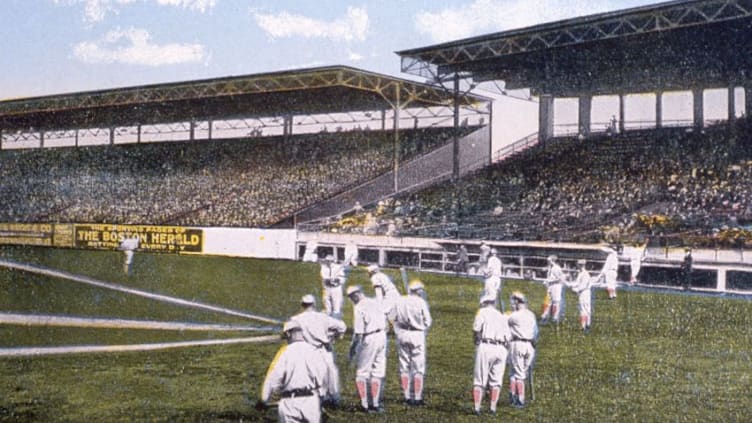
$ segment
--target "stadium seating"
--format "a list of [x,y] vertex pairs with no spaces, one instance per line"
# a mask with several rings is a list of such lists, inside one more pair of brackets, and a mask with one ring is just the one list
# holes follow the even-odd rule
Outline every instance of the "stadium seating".
[[462,180],[383,202],[388,205],[400,204],[387,210],[367,210],[386,222],[397,222],[399,234],[409,235],[496,239],[536,239],[589,242],[615,237],[623,242],[650,236],[667,236],[692,237],[692,243],[715,245],[746,239],[745,225],[752,223],[752,126],[745,119],[734,124],[713,126],[700,131],[682,127],[630,132],[616,136],[604,135],[586,139],[556,139],[523,152]]
[[[134,224],[169,224],[202,226],[265,227],[290,217],[294,212],[334,194],[351,185],[368,180],[389,169],[393,160],[393,145],[390,131],[355,130],[296,135],[289,138],[277,137],[226,140],[169,142],[80,147],[8,150],[0,152],[0,192],[5,201],[5,207],[0,208],[0,222],[80,222]],[[404,161],[446,142],[451,133],[445,128],[403,130],[400,156]]]

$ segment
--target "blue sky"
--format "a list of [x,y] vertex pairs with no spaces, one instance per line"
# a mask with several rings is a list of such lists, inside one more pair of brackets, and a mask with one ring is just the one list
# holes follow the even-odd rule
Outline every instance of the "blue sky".
[[526,26],[560,19],[654,3],[646,0],[374,0],[361,2],[340,0],[4,0],[0,20],[0,54],[3,59],[0,99],[12,98],[255,73],[324,65],[343,64],[400,76],[399,61],[393,51],[423,46],[443,41]]
[[[0,80],[0,100],[63,93],[250,74],[319,66],[342,64],[391,75],[415,78],[400,73],[400,61],[395,51],[425,46],[441,42],[603,12],[660,3],[654,0],[376,0],[365,1],[339,0],[3,0],[0,22],[2,73]],[[535,102],[502,97],[494,103],[494,148],[517,140],[536,131],[538,106]],[[691,119],[691,99],[684,95],[665,99],[664,119]],[[633,98],[627,102],[628,120],[650,120],[654,102],[649,98]],[[561,127],[575,127],[577,104],[563,99],[556,107],[556,118]],[[618,110],[613,99],[598,100],[593,111],[594,126],[608,121]],[[722,116],[726,102],[724,93],[712,93],[704,100]]]

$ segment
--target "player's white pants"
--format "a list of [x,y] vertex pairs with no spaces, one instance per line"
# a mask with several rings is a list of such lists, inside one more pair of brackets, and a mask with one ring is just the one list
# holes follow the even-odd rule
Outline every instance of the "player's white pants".
[[498,294],[501,288],[501,277],[492,276],[488,277],[484,280],[484,290],[482,295],[488,294],[493,295],[496,299],[498,296]]
[[638,257],[637,259],[632,259],[630,263],[631,277],[630,283],[634,283],[637,281],[637,277],[641,268],[641,261]]
[[603,274],[606,280],[606,289],[616,289],[616,271],[614,270],[610,270]]
[[320,400],[317,395],[310,395],[312,396],[289,398],[284,398],[279,401],[278,408],[278,414],[279,422],[283,423],[294,422],[307,422],[316,423],[320,422],[321,418]]
[[395,327],[395,333],[397,341],[397,345],[399,362],[399,374],[425,374],[426,362],[425,332],[418,330],[408,330]]
[[592,308],[591,300],[592,294],[590,289],[586,289],[578,294],[578,307],[580,315],[580,318],[585,320],[584,324],[588,326],[591,324]]
[[547,293],[550,299],[550,303],[544,311],[542,318],[551,318],[555,322],[559,322],[561,318],[564,306],[563,295],[563,283],[553,283],[547,287]]
[[511,377],[518,380],[525,380],[527,377],[529,369],[535,357],[535,350],[531,343],[526,341],[512,341],[510,345],[510,351]]
[[503,378],[507,361],[508,351],[502,344],[497,345],[485,343],[480,343],[477,347],[475,361],[473,379],[473,385],[483,388],[490,387],[500,387],[503,382]]
[[339,378],[339,373],[334,358],[334,352],[328,351],[325,347],[321,347],[317,349],[326,365],[326,373],[322,377],[322,388],[321,386],[322,395],[326,398],[334,400],[338,400],[340,395]]
[[379,332],[371,334],[365,336],[359,346],[356,362],[357,364],[356,379],[367,380],[371,378],[375,378],[384,379],[386,372],[386,361],[387,357],[386,353],[387,337],[386,329]]
[[335,287],[324,287],[323,291],[322,300],[326,314],[339,318],[343,314],[341,313],[343,302],[343,294],[342,285]]

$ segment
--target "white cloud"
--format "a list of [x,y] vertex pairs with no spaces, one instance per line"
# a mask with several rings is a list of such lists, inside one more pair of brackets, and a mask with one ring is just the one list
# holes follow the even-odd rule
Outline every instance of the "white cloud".
[[119,63],[135,65],[156,66],[200,62],[209,58],[202,44],[171,44],[159,45],[151,43],[150,34],[146,30],[134,28],[124,30],[119,29],[108,32],[102,40],[93,42],[89,41],[77,44],[74,49],[74,56],[85,63]]
[[349,52],[348,53],[348,60],[351,61],[355,62],[360,61],[364,59],[364,57],[363,55],[356,52],[351,51]]
[[203,13],[215,6],[218,0],[52,0],[57,4],[63,3],[69,5],[84,4],[84,20],[88,22],[98,22],[103,20],[107,14],[118,11],[118,6],[130,4],[137,1],[148,2],[155,2],[161,6],[166,6],[181,7],[185,9],[194,10]]
[[318,20],[301,15],[284,12],[276,14],[268,14],[253,12],[254,19],[259,26],[273,38],[288,38],[297,36],[308,38],[323,38],[335,41],[361,41],[365,39],[369,23],[368,13],[364,8],[348,7],[346,15],[331,21]]
[[415,25],[418,32],[428,35],[433,41],[439,42],[469,37],[485,33],[496,32],[564,19],[597,13],[620,8],[616,0],[475,0],[463,7],[449,8],[436,12],[421,11],[416,17]]

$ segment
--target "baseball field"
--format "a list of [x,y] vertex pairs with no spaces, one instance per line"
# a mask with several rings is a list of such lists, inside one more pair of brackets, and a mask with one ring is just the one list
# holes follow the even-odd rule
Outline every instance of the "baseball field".
[[[137,253],[131,275],[122,273],[122,253],[34,248],[1,247],[0,260],[26,264],[43,272],[0,268],[0,312],[7,321],[0,326],[0,421],[88,422],[137,421],[169,422],[276,421],[276,410],[256,411],[253,406],[268,366],[280,345],[274,322],[297,312],[299,298],[306,293],[319,294],[318,265],[298,262]],[[424,407],[412,408],[402,405],[396,370],[396,353],[391,336],[385,397],[386,413],[377,415],[357,413],[353,368],[346,361],[350,332],[336,344],[343,393],[342,408],[326,411],[330,422],[392,421],[396,422],[531,421],[574,422],[637,421],[642,422],[749,421],[752,414],[752,304],[750,299],[663,292],[622,291],[614,302],[606,299],[605,292],[596,292],[592,333],[585,335],[579,330],[575,294],[567,292],[566,320],[560,327],[542,326],[535,372],[535,399],[522,411],[502,403],[497,417],[472,415],[471,394],[474,350],[471,327],[481,286],[480,281],[447,275],[409,273],[425,282],[435,325],[428,335],[428,365]],[[506,282],[502,293],[506,299],[514,288],[526,292],[535,313],[539,313],[546,289],[533,282]],[[353,270],[348,283],[363,284],[371,294],[364,268]],[[348,302],[343,313],[350,326],[352,308]],[[400,272],[390,273],[401,288]]]

